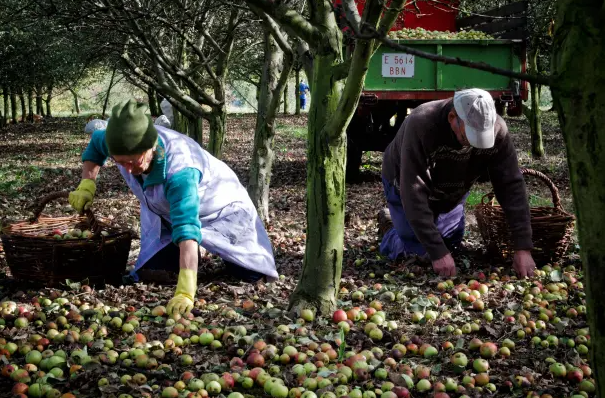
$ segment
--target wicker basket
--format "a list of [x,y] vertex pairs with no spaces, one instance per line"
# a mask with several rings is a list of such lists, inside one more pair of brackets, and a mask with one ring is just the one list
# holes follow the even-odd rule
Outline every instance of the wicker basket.
[[[536,177],[548,186],[552,195],[553,207],[530,207],[533,245],[532,255],[538,266],[558,261],[566,252],[574,226],[575,217],[563,210],[558,190],[552,181],[543,173],[529,169],[520,169],[523,175]],[[504,212],[500,206],[494,204],[495,194],[491,192],[483,196],[481,203],[476,206],[475,213],[480,233],[490,254],[507,258],[513,253],[513,245]]]
[[[1,230],[0,237],[4,247],[7,262],[14,279],[52,287],[65,283],[67,279],[78,282],[85,281],[92,285],[114,284],[119,285],[125,272],[133,235],[131,231],[118,228],[105,219],[95,217],[91,211],[85,211],[83,215],[55,218],[40,215],[46,204],[55,199],[68,197],[69,192],[59,192],[43,197],[32,219],[9,225]],[[88,238],[65,240],[55,239],[52,235],[52,230],[59,230],[64,233],[75,228],[92,231],[92,235]]]

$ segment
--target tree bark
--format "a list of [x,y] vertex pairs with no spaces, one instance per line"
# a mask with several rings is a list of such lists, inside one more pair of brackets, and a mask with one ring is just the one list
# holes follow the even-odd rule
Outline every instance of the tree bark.
[[113,87],[117,66],[115,66],[112,72],[109,85],[105,96],[104,103],[102,111],[102,118],[105,118],[111,92],[111,91]]
[[344,230],[344,223],[346,144],[344,139],[333,140],[329,137],[333,132],[326,129],[337,108],[343,86],[332,73],[340,55],[333,52],[316,56],[314,60],[315,68],[312,97],[308,123],[307,196],[307,224],[306,231],[314,231],[306,234],[306,245],[302,273],[296,288],[290,298],[290,308],[297,312],[304,307],[313,307],[323,314],[330,314],[336,307],[336,293],[341,279]]
[[187,118],[188,124],[188,130],[187,134],[197,142],[203,148],[203,119],[199,117],[195,118]]
[[230,57],[232,53],[235,39],[235,30],[241,11],[239,8],[234,7],[231,12],[227,31],[229,32],[225,40],[223,47],[223,52],[218,56],[216,72],[216,78],[213,79],[214,97],[221,105],[212,106],[212,113],[208,116],[209,128],[209,137],[208,150],[214,156],[220,159],[222,156],[222,151],[225,137],[226,125],[225,127],[226,117],[226,100],[225,89],[226,79],[228,72]]
[[[275,156],[273,149],[275,130],[275,120],[282,91],[285,92],[285,88],[293,60],[293,56],[291,48],[282,49],[271,33],[271,29],[267,25],[263,25],[265,40],[264,52],[265,56],[263,70],[260,83],[260,95],[258,106],[255,132],[254,147],[250,167],[250,174],[248,188],[249,195],[256,208],[260,218],[265,222],[269,222],[269,195],[273,161]],[[264,24],[271,23],[269,19]]]
[[[6,112],[3,112],[1,108],[0,111],[0,128],[3,128],[6,124],[7,123],[6,116]],[[2,100],[3,104],[6,104],[6,93],[7,92],[3,91],[2,96]],[[6,109],[5,105],[4,107],[3,105],[3,109]]]
[[9,109],[10,95],[9,90],[7,85],[3,86],[3,109],[4,113],[2,118],[3,120],[3,124],[5,127],[8,123],[9,117]]
[[225,136],[226,108],[224,105],[213,109],[212,113],[208,116],[209,128],[210,132],[209,134],[208,151],[214,156],[220,159],[222,155]]
[[3,105],[4,115],[4,125],[8,125],[9,116],[9,112],[10,94],[8,86],[4,85],[3,88],[3,97],[4,101]]
[[72,89],[69,89],[69,90],[72,94],[74,99],[74,103],[75,113],[79,115],[80,114],[80,110],[79,97],[76,91]]
[[18,121],[17,112],[17,108],[16,91],[14,87],[10,89],[10,93],[11,111],[12,121],[15,125]]
[[28,115],[27,117],[28,121],[33,122],[34,118],[34,98],[33,91],[31,88],[28,92],[27,101],[28,99]]
[[300,115],[301,113],[300,90],[300,70],[296,68],[295,73],[295,102],[296,106],[295,111],[295,115]]
[[160,116],[159,115],[157,103],[155,99],[155,90],[151,87],[149,86],[147,91],[150,114],[154,117]]
[[44,117],[45,115],[42,98],[42,86],[38,86],[37,88],[36,86],[36,99],[35,97],[36,103],[36,114],[40,115]]
[[25,96],[23,92],[23,91],[22,87],[19,91],[19,99],[21,107],[21,121],[24,122],[26,121],[27,115],[27,110]]
[[557,15],[553,40],[552,68],[554,85],[551,89],[565,141],[576,215],[581,257],[584,271],[585,290],[587,301],[587,313],[590,329],[591,344],[590,363],[596,383],[596,396],[605,397],[605,342],[605,244],[605,185],[602,180],[605,175],[605,158],[602,151],[605,146],[605,114],[602,110],[605,105],[605,91],[603,85],[605,77],[605,69],[596,66],[605,63],[605,32],[603,0],[558,0],[557,5]]
[[51,108],[52,93],[53,89],[53,85],[51,84],[48,89],[48,91],[47,98],[44,100],[46,104],[46,113],[47,117],[52,117]]
[[[541,111],[539,106],[540,102],[540,90],[537,84],[533,82],[530,82],[531,103],[531,107],[526,115],[528,118],[530,125],[530,130],[532,146],[532,157],[536,158],[540,158],[544,156],[544,151],[541,124]],[[538,65],[537,61],[539,52],[537,47],[538,43],[533,43],[532,48],[529,55],[530,69],[534,73],[538,73]]]
[[287,84],[286,84],[283,91],[283,95],[284,115],[288,115],[288,88]]

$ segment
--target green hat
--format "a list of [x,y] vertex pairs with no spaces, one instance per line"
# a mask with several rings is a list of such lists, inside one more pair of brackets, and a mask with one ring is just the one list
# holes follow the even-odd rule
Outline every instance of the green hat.
[[110,155],[133,155],[142,153],[154,146],[157,140],[158,134],[154,126],[151,118],[145,114],[147,106],[134,100],[128,100],[113,107],[111,116],[107,126],[105,139]]

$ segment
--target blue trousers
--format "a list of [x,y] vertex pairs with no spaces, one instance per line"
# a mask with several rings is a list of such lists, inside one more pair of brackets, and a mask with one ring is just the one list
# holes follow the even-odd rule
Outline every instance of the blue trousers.
[[[405,257],[413,255],[423,256],[426,255],[426,250],[416,236],[406,217],[399,191],[383,177],[382,180],[385,194],[393,225],[393,226],[384,236],[380,245],[380,252],[384,255],[388,256],[391,260],[395,260],[400,256]],[[453,209],[447,213],[438,214],[435,218],[435,224],[450,251],[459,246],[464,236],[465,222],[464,203],[469,194],[467,193],[459,204]]]
[[306,106],[306,97],[302,96],[300,97],[300,101],[301,109],[303,109],[304,110]]

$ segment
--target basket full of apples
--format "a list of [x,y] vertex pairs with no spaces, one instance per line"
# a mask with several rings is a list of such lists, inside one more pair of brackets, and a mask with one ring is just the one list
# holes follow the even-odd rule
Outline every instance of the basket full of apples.
[[51,287],[64,283],[67,279],[77,281],[88,280],[88,284],[119,284],[126,268],[132,239],[134,235],[132,231],[115,225],[109,220],[95,216],[91,210],[87,210],[82,214],[60,217],[52,217],[42,214],[46,204],[53,200],[68,197],[69,192],[57,192],[43,198],[34,213],[31,219],[10,224],[2,228],[0,236],[9,268],[13,277],[18,280],[36,283]]

